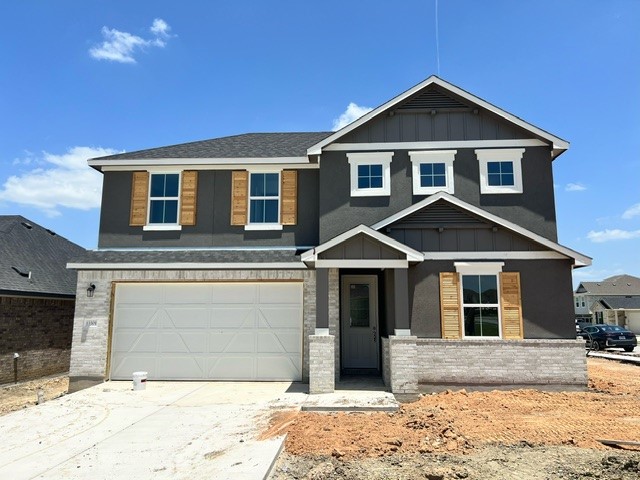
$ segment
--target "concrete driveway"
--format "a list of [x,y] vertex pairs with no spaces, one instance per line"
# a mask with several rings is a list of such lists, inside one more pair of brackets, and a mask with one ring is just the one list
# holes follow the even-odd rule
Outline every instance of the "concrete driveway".
[[249,383],[149,382],[145,391],[132,391],[132,382],[109,382],[44,404],[8,414],[0,418],[0,479],[75,479],[84,478],[101,479],[174,478],[263,479],[281,447],[282,438],[258,441],[256,436],[268,422],[272,411],[290,408],[300,408],[308,398],[305,385],[285,383]]

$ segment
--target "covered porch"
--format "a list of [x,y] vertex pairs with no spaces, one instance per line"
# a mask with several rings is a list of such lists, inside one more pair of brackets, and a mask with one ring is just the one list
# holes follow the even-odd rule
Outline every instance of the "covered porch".
[[309,393],[329,393],[335,390],[336,382],[346,375],[381,375],[387,388],[394,393],[416,393],[418,388],[418,379],[416,370],[417,338],[412,334],[410,321],[408,268],[424,260],[423,254],[364,225],[360,225],[302,255],[302,260],[316,271],[316,329],[309,337]]

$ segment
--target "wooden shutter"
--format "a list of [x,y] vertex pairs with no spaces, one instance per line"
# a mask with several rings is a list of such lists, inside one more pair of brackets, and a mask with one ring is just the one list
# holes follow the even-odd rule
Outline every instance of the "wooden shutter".
[[521,301],[520,276],[519,272],[502,272],[500,275],[500,297],[502,328],[502,339],[523,339],[523,325]]
[[247,224],[248,210],[248,171],[232,171],[232,187],[231,210],[231,225],[243,225]]
[[449,339],[458,339],[462,337],[460,304],[459,291],[459,275],[455,272],[440,272],[440,301],[442,338]]
[[281,225],[296,225],[297,221],[297,170],[283,170],[281,176]]
[[180,225],[196,225],[196,210],[197,188],[197,179],[198,181],[197,171],[182,171],[182,178],[180,200],[181,207],[180,216]]
[[149,189],[149,173],[145,171],[143,172],[133,172],[132,183],[130,217],[130,226],[142,226],[146,225],[147,217],[148,193]]

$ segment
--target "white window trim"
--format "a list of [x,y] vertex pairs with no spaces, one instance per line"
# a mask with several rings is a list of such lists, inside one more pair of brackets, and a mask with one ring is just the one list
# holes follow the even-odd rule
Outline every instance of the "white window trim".
[[[281,213],[282,190],[281,181],[281,170],[278,170],[259,168],[248,170],[249,176],[247,198],[247,223],[244,227],[244,231],[271,231],[282,230],[284,226],[280,223]],[[266,223],[261,222],[251,223],[251,202],[252,198],[257,199],[273,199],[277,197],[251,197],[251,183],[253,174],[278,174],[278,194],[277,198],[278,204],[278,212],[277,214],[278,222]]]
[[[480,190],[482,194],[504,194],[523,193],[523,189],[521,161],[525,148],[515,148],[513,149],[476,149],[475,152],[479,162],[480,172]],[[488,183],[488,161],[509,161],[513,162],[514,178],[514,186],[490,186]]]
[[[466,336],[464,326],[462,328],[462,338],[476,340],[480,339],[485,340],[498,340],[502,339],[502,322],[501,315],[500,292],[501,287],[499,274],[504,266],[504,262],[454,262],[454,266],[460,277],[459,281],[460,309],[463,324],[464,322],[464,310],[465,306],[470,307],[497,307],[498,323],[498,336],[481,336],[477,335],[471,336]],[[497,298],[498,302],[495,304],[464,304],[464,297],[462,275],[496,275]]]
[[[439,151],[409,151],[409,155],[411,159],[412,165],[413,195],[432,194],[442,191],[450,194],[454,194],[454,175],[453,164],[457,150],[441,150]],[[420,164],[445,163],[446,186],[428,187],[421,186],[420,171]]]
[[[147,223],[143,227],[143,231],[174,231],[181,230],[180,220],[181,204],[181,195],[182,171],[159,169],[155,169],[151,171],[148,171],[149,175],[148,183],[147,214]],[[177,200],[177,208],[176,223],[150,223],[151,207],[151,203],[152,199]],[[153,175],[169,175],[172,174],[178,174],[178,193],[177,197],[151,197],[151,185]]]
[[[393,152],[362,152],[358,153],[347,153],[348,161],[350,165],[350,173],[351,197],[380,196],[390,196],[390,163],[392,162]],[[375,165],[380,163],[383,168],[383,184],[381,188],[372,188],[358,189],[358,165]]]

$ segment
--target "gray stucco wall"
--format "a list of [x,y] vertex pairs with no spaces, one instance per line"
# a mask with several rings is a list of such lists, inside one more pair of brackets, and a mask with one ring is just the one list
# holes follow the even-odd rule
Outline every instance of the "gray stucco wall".
[[195,226],[183,226],[181,231],[160,232],[154,231],[143,232],[142,227],[129,227],[132,172],[104,172],[102,207],[98,248],[129,247],[206,247],[229,246],[312,246],[318,244],[318,170],[298,170],[298,220],[296,226],[284,226],[283,231],[245,231],[243,226],[230,226],[231,190],[231,171],[199,171],[198,176],[197,220]]
[[[454,163],[454,179],[455,197],[519,225],[554,241],[557,237],[551,156],[548,147],[535,147],[526,149],[522,160],[523,194],[480,194],[479,175],[479,164],[474,149],[458,149]],[[387,197],[350,197],[350,171],[346,152],[328,152],[322,155],[320,166],[320,243],[325,241],[360,224],[371,225],[409,206],[427,196],[413,196],[410,158],[407,149],[394,152],[391,164],[391,195]]]
[[[516,271],[520,272],[524,338],[531,339],[575,338],[575,329],[572,298],[571,267],[569,260],[513,260],[504,262],[503,272]],[[426,338],[441,338],[439,295],[439,271],[455,271],[453,261],[426,261],[409,269],[409,299],[412,334]]]

